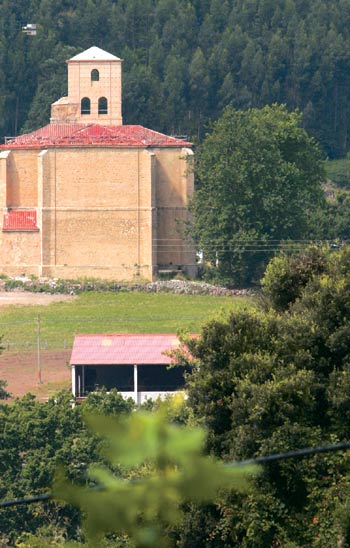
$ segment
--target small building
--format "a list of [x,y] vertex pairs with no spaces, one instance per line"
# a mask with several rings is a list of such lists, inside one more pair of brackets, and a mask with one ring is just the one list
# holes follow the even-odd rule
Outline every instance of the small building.
[[172,334],[89,334],[75,336],[70,363],[72,371],[72,391],[74,396],[79,399],[85,397],[96,389],[104,387],[108,390],[116,387],[125,398],[132,397],[137,404],[143,403],[148,399],[162,398],[167,394],[171,394],[184,388],[184,367],[180,366],[169,367],[173,361],[169,353],[179,347],[180,343],[178,337]]

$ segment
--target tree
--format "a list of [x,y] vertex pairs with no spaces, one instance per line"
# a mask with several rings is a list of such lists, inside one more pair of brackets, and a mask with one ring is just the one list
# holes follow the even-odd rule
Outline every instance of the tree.
[[[10,394],[6,389],[7,385],[7,381],[5,380],[0,380],[0,400],[3,400],[8,398],[9,396],[10,398]],[[0,344],[0,353],[1,353],[4,349]],[[0,342],[1,344],[1,336],[0,338]]]
[[7,381],[1,380],[0,381],[0,400],[7,399],[10,395],[7,391],[6,389],[7,385]]
[[[94,414],[85,418],[96,433],[105,440],[103,452],[112,465],[117,468],[117,475],[112,468],[93,465],[89,471],[89,479],[100,488],[74,485],[58,475],[54,490],[57,497],[82,508],[84,512],[87,537],[90,542],[87,546],[102,546],[103,537],[109,533],[126,534],[134,543],[135,548],[167,547],[174,546],[167,535],[169,526],[178,523],[182,515],[181,506],[186,501],[211,501],[219,489],[230,487],[236,490],[245,492],[249,490],[249,479],[258,472],[257,466],[226,467],[202,454],[205,434],[202,429],[168,423],[168,406],[162,405],[158,410],[151,413],[142,411],[118,418]],[[119,478],[121,469],[124,479]]]
[[229,107],[199,148],[195,164],[196,190],[191,207],[194,217],[193,235],[199,249],[203,250],[205,260],[213,267],[217,263],[216,275],[230,284],[242,284],[256,281],[263,272],[263,268],[271,254],[267,250],[275,247],[276,240],[301,239],[307,237],[311,212],[324,201],[321,183],[323,172],[320,152],[316,143],[301,126],[301,114],[297,111],[289,113],[285,106],[272,105],[259,110],[236,111]]
[[67,95],[67,70],[65,65],[65,61],[77,53],[77,50],[68,46],[63,47],[59,43],[53,52],[52,58],[46,58],[38,67],[39,72],[37,88],[28,112],[26,122],[22,129],[23,133],[35,130],[45,125],[49,122],[51,104],[61,97]]
[[311,281],[313,277],[326,271],[328,258],[325,251],[316,246],[311,246],[304,251],[296,255],[281,254],[269,263],[261,282],[265,295],[269,298],[272,305],[277,311],[285,310],[299,298],[301,297],[304,287]]
[[[350,435],[350,371],[350,247],[344,247],[338,251],[310,249],[287,261],[276,258],[269,267],[269,286],[276,294],[280,285],[284,309],[289,294],[289,308],[282,312],[280,300],[276,300],[277,309],[234,312],[226,321],[213,321],[205,326],[200,337],[187,342],[194,365],[187,381],[188,403],[198,421],[208,429],[208,450],[219,457],[238,460],[303,448],[320,446],[348,440]],[[218,538],[226,548],[258,548],[264,546],[280,546],[291,548],[328,547],[336,537],[339,546],[348,546],[350,519],[349,505],[350,495],[349,469],[350,459],[347,451],[325,456],[313,456],[306,459],[288,460],[266,466],[262,475],[257,481],[259,491],[247,496],[224,494],[217,504],[220,511],[214,514],[213,509],[201,508],[209,517],[201,519],[207,538],[206,548],[219,547]],[[182,527],[180,548],[187,546],[187,538],[192,539],[192,530]],[[296,279],[298,296],[289,292],[289,279]]]
[[196,122],[198,140],[200,137],[201,131],[202,117],[206,114],[208,101],[208,95],[210,80],[208,74],[207,62],[204,57],[202,50],[197,48],[193,56],[193,58],[189,67],[189,81],[192,101],[191,102],[191,109],[194,113]]
[[[134,406],[131,400],[125,401],[115,389],[108,393],[104,390],[88,396],[86,406],[76,406],[72,408],[70,391],[57,394],[44,404],[35,400],[34,396],[27,394],[22,400],[17,399],[12,405],[4,404],[0,405],[0,435],[1,439],[0,480],[0,499],[11,499],[32,495],[50,490],[55,470],[59,463],[65,463],[69,468],[70,479],[74,481],[85,481],[87,468],[91,462],[103,464],[99,451],[101,441],[85,427],[82,416],[84,410],[93,413],[98,412],[113,416],[128,414]],[[78,511],[65,505],[49,501],[38,505],[25,505],[1,510],[0,516],[0,546],[6,546],[5,537],[10,546],[29,547],[61,545],[60,538],[78,538],[81,517]],[[39,539],[34,538],[37,533]]]

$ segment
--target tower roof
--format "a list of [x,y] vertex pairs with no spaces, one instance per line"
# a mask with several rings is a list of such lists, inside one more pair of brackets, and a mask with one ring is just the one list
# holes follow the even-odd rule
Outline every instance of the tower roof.
[[98,47],[93,46],[71,58],[68,62],[73,61],[121,61],[121,59],[113,55]]

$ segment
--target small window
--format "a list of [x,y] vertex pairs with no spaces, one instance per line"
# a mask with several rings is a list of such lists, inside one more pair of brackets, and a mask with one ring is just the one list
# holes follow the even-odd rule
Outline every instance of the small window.
[[91,110],[91,103],[89,98],[85,97],[81,100],[81,113],[82,115],[86,115],[90,114]]
[[108,103],[106,98],[105,97],[101,97],[98,101],[98,114],[108,114]]
[[99,71],[97,69],[93,69],[91,72],[91,81],[99,81]]

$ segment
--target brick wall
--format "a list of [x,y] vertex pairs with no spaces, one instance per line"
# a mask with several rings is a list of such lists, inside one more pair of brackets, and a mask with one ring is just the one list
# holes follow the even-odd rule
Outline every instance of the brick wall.
[[[108,61],[84,62],[68,61],[68,80],[69,84],[68,97],[69,102],[80,105],[82,97],[88,97],[91,102],[91,114],[80,115],[80,110],[76,121],[79,123],[98,123],[104,125],[122,125],[121,100],[121,60],[118,61]],[[108,101],[108,114],[98,114],[98,98],[105,97]],[[99,74],[99,81],[91,81],[91,71],[98,68]]]
[[0,272],[21,274],[25,265],[26,273],[62,277],[89,276],[120,280],[130,280],[136,277],[151,279],[157,270],[157,264],[167,266],[194,263],[193,249],[183,244],[184,228],[182,222],[188,217],[186,208],[188,196],[193,190],[193,176],[188,170],[188,161],[193,153],[187,149],[162,149],[62,147],[55,149],[39,150],[19,150],[1,153],[0,164],[0,199],[5,196],[4,187],[7,186],[7,198],[16,208],[36,208],[39,233],[1,233]]
[[37,204],[37,187],[36,183],[37,175],[37,151],[33,150],[12,151],[8,158],[7,165],[7,207],[26,207],[31,208]]
[[161,267],[170,268],[185,265],[195,265],[195,255],[193,246],[187,243],[186,232],[187,222],[189,218],[187,208],[189,197],[193,194],[194,186],[193,168],[192,164],[193,152],[189,149],[154,149],[157,159],[156,192],[158,237],[158,245],[157,262]]
[[71,148],[65,149],[49,150],[41,156],[42,185],[44,189],[42,201],[43,274],[52,275],[64,271],[67,275],[92,276],[121,279],[129,279],[138,274],[151,279],[153,267],[152,246],[152,174],[153,156],[148,151],[111,149]]

